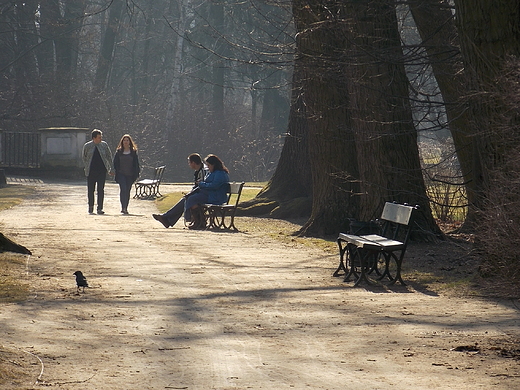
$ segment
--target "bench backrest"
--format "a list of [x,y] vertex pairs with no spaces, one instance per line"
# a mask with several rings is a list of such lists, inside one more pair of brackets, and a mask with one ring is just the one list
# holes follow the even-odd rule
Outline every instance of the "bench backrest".
[[406,247],[411,231],[413,216],[413,211],[419,207],[417,206],[411,206],[388,202],[386,202],[380,219],[383,223],[383,230],[382,235],[388,238],[402,241]]
[[163,174],[164,174],[165,166],[163,165],[164,166],[156,167],[155,169],[154,176],[153,180],[159,182],[163,181],[162,180]]
[[412,213],[415,208],[411,206],[398,204],[394,203],[386,202],[381,216],[382,220],[388,221],[402,225],[408,225],[411,219]]
[[242,190],[245,184],[245,182],[238,183],[234,182],[230,182],[229,185],[227,204],[238,205],[240,198]]

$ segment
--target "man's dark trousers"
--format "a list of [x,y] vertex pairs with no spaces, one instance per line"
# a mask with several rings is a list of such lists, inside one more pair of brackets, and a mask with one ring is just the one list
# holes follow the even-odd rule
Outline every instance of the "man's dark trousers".
[[94,194],[97,184],[97,211],[103,211],[104,193],[104,189],[106,178],[106,170],[101,171],[91,171],[87,178],[88,200],[89,212],[93,212],[94,202]]
[[162,215],[169,221],[171,227],[172,226],[180,219],[180,218],[184,212],[185,202],[185,198],[183,197],[172,208]]

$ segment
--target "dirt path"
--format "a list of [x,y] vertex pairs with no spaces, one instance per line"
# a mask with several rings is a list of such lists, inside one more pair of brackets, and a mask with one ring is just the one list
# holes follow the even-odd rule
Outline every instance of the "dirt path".
[[[519,336],[520,312],[513,302],[500,303],[472,298],[455,298],[409,288],[390,291],[372,291],[347,286],[331,276],[337,260],[317,249],[284,245],[261,234],[248,231],[245,221],[239,221],[240,234],[185,230],[180,224],[167,230],[149,216],[156,211],[153,202],[132,200],[129,216],[120,216],[116,185],[107,185],[106,216],[88,215],[85,203],[86,189],[83,183],[39,184],[37,195],[14,208],[0,213],[0,229],[34,252],[27,260],[27,280],[34,288],[30,301],[0,307],[0,341],[3,346],[26,353],[33,374],[32,381],[19,388],[102,389],[468,389],[520,389],[520,363],[499,353],[504,343]],[[78,295],[72,273],[78,269],[83,271],[92,287]]]

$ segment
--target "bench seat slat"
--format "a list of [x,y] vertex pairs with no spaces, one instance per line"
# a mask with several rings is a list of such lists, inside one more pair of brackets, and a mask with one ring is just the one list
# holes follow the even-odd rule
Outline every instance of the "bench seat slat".
[[342,233],[340,233],[339,238],[340,239],[350,244],[352,244],[360,248],[371,249],[377,249],[381,246],[379,244],[373,241],[371,241],[361,236],[353,235]]
[[353,244],[360,248],[375,250],[379,249],[384,250],[394,250],[398,249],[403,246],[402,242],[390,239],[377,235],[365,235],[361,236],[345,234],[346,233],[340,233],[339,238],[340,239],[351,244]]
[[156,180],[148,179],[145,179],[138,181],[137,184],[142,185],[149,185],[159,182]]
[[392,249],[396,248],[396,249],[401,247],[405,244],[404,243],[396,240],[390,239],[387,238],[382,236],[376,235],[372,234],[374,235],[366,235],[360,236],[369,241],[375,242],[380,245],[386,249]]

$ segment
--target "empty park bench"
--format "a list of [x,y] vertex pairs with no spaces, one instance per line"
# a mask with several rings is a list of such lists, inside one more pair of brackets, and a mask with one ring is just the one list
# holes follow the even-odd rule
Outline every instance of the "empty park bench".
[[134,198],[143,199],[153,199],[157,197],[162,196],[159,191],[160,183],[161,183],[165,168],[165,166],[159,166],[154,169],[154,175],[152,179],[144,179],[140,180],[135,183],[135,193]]
[[242,190],[246,182],[237,183],[233,182],[229,184],[229,188],[227,194],[227,202],[221,205],[207,204],[204,205],[204,214],[206,219],[207,229],[219,229],[238,230],[234,224],[234,220],[237,208],[240,198]]
[[[377,234],[360,235],[340,233],[337,239],[339,250],[340,260],[339,265],[333,275],[338,277],[342,270],[345,274],[344,281],[350,281],[350,277],[354,277],[354,287],[362,281],[370,284],[367,275],[375,272],[379,281],[386,277],[390,280],[390,285],[398,281],[405,286],[401,276],[402,263],[407,246],[412,226],[413,212],[419,207],[386,202],[381,216],[379,220],[381,224],[381,235]],[[395,268],[393,268],[392,258],[395,263]]]

